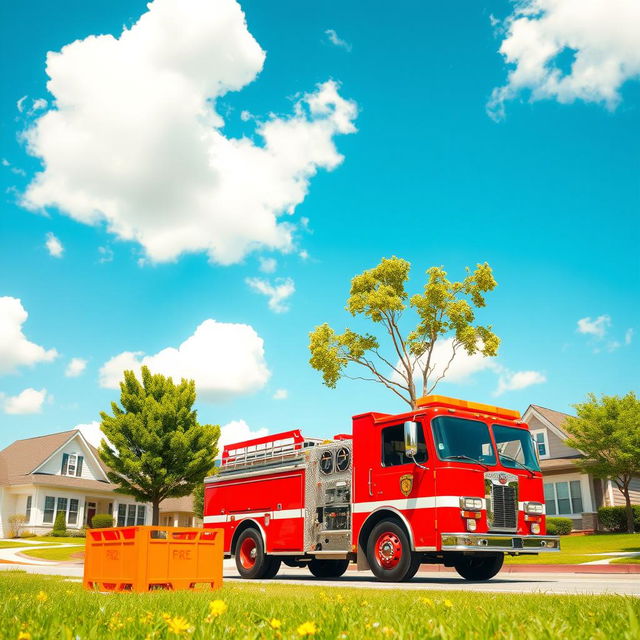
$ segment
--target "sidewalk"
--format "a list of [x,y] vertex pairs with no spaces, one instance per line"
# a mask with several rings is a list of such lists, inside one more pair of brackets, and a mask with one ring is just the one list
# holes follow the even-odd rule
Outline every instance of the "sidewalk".
[[2,541],[18,543],[25,546],[6,548],[0,548],[0,563],[5,564],[33,565],[38,566],[48,566],[60,564],[60,562],[33,558],[23,555],[22,552],[36,547],[41,549],[56,548],[72,547],[77,545],[70,543],[54,543],[30,540],[14,540],[2,539]]

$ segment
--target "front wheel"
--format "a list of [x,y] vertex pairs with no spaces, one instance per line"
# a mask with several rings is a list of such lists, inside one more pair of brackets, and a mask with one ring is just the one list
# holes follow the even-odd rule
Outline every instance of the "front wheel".
[[336,578],[342,576],[348,568],[349,562],[348,560],[330,560],[314,559],[308,564],[311,574],[318,578]]
[[273,575],[268,575],[273,569],[273,560],[266,555],[261,535],[255,528],[248,528],[241,533],[235,546],[235,561],[238,572],[242,578],[253,579],[258,579],[266,577],[273,577],[279,567],[279,563]]
[[374,527],[368,539],[367,546],[367,560],[372,571],[379,580],[387,582],[399,582],[411,579],[417,570],[418,566],[417,554],[412,552],[407,534],[402,526],[393,520],[384,520]]
[[493,554],[486,554],[482,556],[463,556],[454,566],[457,572],[464,578],[471,581],[485,581],[491,579],[499,572],[503,565],[504,557],[504,553],[497,553]]

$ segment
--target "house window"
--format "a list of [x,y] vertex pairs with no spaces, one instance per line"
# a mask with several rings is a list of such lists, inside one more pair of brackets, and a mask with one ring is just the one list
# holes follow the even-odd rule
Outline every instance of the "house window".
[[45,502],[43,519],[43,523],[47,524],[49,523],[53,523],[55,503],[55,497],[45,496]]
[[579,479],[567,482],[544,483],[544,491],[546,506],[546,512],[548,516],[581,514],[583,510],[583,504],[581,490],[581,485]]
[[83,463],[83,456],[75,453],[72,454],[64,453],[62,459],[62,463],[61,474],[74,477],[80,477],[82,473]]
[[117,526],[121,527],[126,525],[126,513],[127,505],[122,504],[118,504],[118,509]]
[[31,518],[32,501],[32,497],[30,494],[28,497],[27,495],[25,514],[26,519],[26,523],[29,523]]
[[546,430],[538,430],[530,432],[536,445],[538,455],[541,459],[549,457],[549,453]]
[[136,515],[136,505],[134,504],[130,504],[129,506],[128,504],[127,522],[127,526],[133,526],[135,525]]
[[65,515],[65,521],[66,523],[67,511],[68,499],[59,497],[57,499],[57,503],[56,514],[56,516],[58,512],[63,512]]
[[141,526],[145,524],[145,506],[143,505],[137,505],[137,510],[136,525]]
[[68,524],[77,524],[78,512],[79,503],[78,499],[70,499],[69,504],[69,509],[68,516],[67,520]]

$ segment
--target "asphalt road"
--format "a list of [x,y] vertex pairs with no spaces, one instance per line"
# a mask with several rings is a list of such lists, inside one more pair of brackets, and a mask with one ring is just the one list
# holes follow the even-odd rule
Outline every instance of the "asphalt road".
[[[369,572],[361,572],[350,571],[338,580],[319,580],[312,577],[306,569],[294,569],[283,566],[276,578],[265,582],[276,582],[301,586],[348,587],[367,589],[401,589],[435,591],[440,590],[518,593],[573,594],[614,594],[640,597],[640,574],[578,574],[536,573],[500,574],[488,582],[476,583],[467,582],[453,573],[419,572],[411,582],[401,584],[377,582]],[[35,566],[0,564],[0,570],[22,570],[34,573],[66,576],[77,579],[82,577],[83,565],[67,565]],[[233,561],[224,561],[224,576],[226,580],[232,581],[241,580],[237,575]]]

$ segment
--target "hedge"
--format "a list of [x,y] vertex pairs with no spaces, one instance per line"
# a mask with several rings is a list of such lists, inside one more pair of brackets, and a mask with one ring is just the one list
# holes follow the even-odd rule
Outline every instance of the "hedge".
[[66,513],[63,511],[57,511],[51,535],[53,536],[62,537],[66,536]]
[[[598,518],[601,525],[607,530],[613,532],[627,532],[627,518],[625,506],[614,506],[612,507],[600,507],[598,510]],[[634,530],[640,533],[640,505],[632,505],[634,516]]]
[[547,535],[567,535],[571,533],[573,526],[573,522],[570,518],[554,517],[547,517],[546,521]]
[[104,528],[113,527],[114,521],[113,516],[109,514],[97,514],[93,516],[91,524],[92,524],[92,528]]

